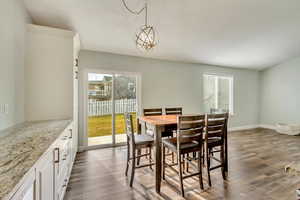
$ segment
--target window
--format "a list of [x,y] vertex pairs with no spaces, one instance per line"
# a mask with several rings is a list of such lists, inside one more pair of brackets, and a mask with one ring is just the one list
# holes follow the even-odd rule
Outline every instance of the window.
[[224,112],[228,112],[233,115],[233,77],[227,76],[220,76],[216,75],[204,74],[203,81],[204,79],[204,89],[203,100],[204,104],[205,112],[209,113]]

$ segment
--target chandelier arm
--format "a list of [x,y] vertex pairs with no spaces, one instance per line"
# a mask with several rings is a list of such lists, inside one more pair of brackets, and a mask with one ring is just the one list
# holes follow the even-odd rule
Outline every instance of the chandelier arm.
[[133,14],[138,15],[143,11],[146,9],[146,11],[147,13],[147,9],[146,6],[147,8],[147,4],[144,4],[146,5],[142,8],[140,8],[142,9],[138,11],[134,11],[128,7],[125,1],[126,0],[122,0],[124,6],[127,10]]

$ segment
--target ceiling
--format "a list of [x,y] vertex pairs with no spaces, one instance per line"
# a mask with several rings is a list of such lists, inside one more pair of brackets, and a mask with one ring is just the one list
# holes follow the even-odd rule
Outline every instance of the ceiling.
[[[148,0],[148,7],[149,23],[155,26],[159,39],[158,45],[151,53],[142,52],[135,47],[135,34],[140,26],[144,24],[144,15],[136,16],[129,13],[123,6],[121,0],[23,0],[35,24],[70,29],[79,33],[83,49],[108,52],[120,54],[155,58],[196,63],[201,63],[233,67],[256,69],[261,69],[278,64],[287,59],[300,55],[300,0]],[[137,9],[143,7],[143,0],[126,0],[130,8]]]

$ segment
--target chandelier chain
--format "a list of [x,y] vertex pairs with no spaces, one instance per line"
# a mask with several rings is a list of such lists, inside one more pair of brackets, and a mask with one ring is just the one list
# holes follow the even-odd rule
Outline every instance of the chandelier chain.
[[147,3],[145,3],[145,6],[138,11],[135,11],[129,8],[126,3],[125,0],[122,0],[124,6],[127,10],[133,14],[138,15],[146,9],[147,11]]

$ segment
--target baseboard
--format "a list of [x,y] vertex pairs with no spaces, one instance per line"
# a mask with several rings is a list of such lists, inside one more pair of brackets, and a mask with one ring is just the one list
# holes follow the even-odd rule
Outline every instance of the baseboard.
[[267,129],[276,130],[276,126],[272,125],[265,124],[262,124],[258,125],[251,125],[236,127],[229,128],[229,131],[239,131],[252,129],[259,128],[263,128]]
[[251,129],[260,128],[260,125],[249,125],[245,126],[235,127],[229,128],[229,131],[236,131],[247,130]]
[[276,126],[274,125],[265,124],[261,124],[260,127],[262,128],[269,129],[276,130]]

